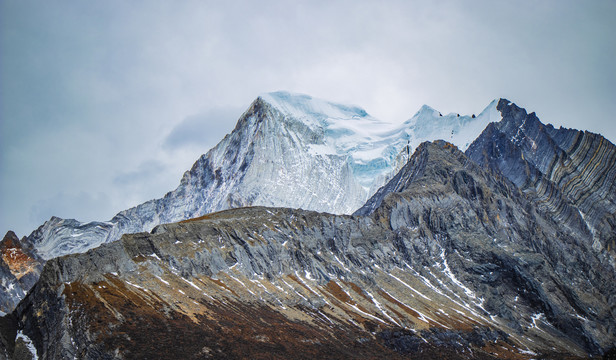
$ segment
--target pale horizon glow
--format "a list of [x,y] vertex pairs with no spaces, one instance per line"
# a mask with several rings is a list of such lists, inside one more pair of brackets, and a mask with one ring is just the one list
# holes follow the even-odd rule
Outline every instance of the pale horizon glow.
[[233,129],[240,114],[262,93],[283,90],[361,107],[375,118],[396,124],[411,118],[425,103],[443,113],[478,114],[495,98],[506,98],[538,116],[545,123],[600,133],[615,143],[616,55],[616,2],[607,0],[588,1],[560,0],[503,2],[483,0],[455,1],[277,1],[123,1],[113,0],[103,2],[0,0],[0,232],[14,230],[22,238],[53,216],[89,221],[108,220],[119,211],[165,194],[177,186],[184,171]]

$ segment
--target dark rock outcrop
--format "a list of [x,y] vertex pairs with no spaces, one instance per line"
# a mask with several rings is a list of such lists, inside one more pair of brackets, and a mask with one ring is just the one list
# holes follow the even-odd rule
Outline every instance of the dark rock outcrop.
[[496,107],[502,114],[502,121],[490,124],[468,149],[466,153],[471,159],[485,168],[493,170],[504,175],[524,191],[532,193],[537,200],[538,205],[554,219],[575,232],[593,232],[594,246],[599,256],[603,256],[614,265],[613,260],[616,256],[616,165],[616,146],[600,135],[588,132],[563,128],[557,129],[550,125],[543,125],[534,113],[529,114],[523,109],[502,98]]
[[[553,265],[554,269],[565,282],[566,286],[581,287],[582,291],[571,300],[575,303],[586,300],[588,294],[603,294],[607,308],[600,317],[616,319],[616,298],[614,294],[614,280],[605,279],[604,274],[613,274],[616,270],[616,159],[616,146],[600,135],[576,130],[560,128],[542,124],[534,113],[527,112],[502,98],[496,106],[503,116],[502,122],[490,124],[468,149],[466,153],[472,160],[489,171],[504,175],[522,190],[533,202],[544,216],[559,224],[560,230],[564,234],[540,249]],[[575,243],[575,251],[562,244],[563,238]],[[611,324],[606,330],[616,334],[616,328]]]

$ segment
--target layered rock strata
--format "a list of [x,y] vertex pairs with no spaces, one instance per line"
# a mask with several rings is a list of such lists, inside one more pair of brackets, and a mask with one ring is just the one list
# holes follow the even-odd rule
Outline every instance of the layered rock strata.
[[496,107],[503,115],[503,121],[490,124],[468,149],[466,153],[471,159],[485,168],[502,174],[535,199],[540,208],[570,232],[592,234],[586,245],[602,262],[608,263],[616,269],[616,146],[600,135],[584,131],[563,128],[557,129],[550,125],[543,125],[534,113],[528,114],[525,110],[502,98]]

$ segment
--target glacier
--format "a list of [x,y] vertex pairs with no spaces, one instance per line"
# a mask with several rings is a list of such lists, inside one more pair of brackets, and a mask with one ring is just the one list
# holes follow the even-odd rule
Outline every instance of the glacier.
[[444,116],[430,106],[424,106],[408,120],[400,124],[392,124],[374,118],[360,107],[335,103],[305,95],[280,91],[260,95],[240,117],[233,131],[227,135],[213,148],[199,158],[190,170],[185,172],[178,187],[162,197],[120,212],[109,221],[84,223],[71,219],[52,218],[29,235],[28,240],[34,244],[40,256],[46,259],[73,253],[84,252],[101,244],[119,239],[122,234],[149,231],[160,224],[180,221],[227,209],[248,206],[269,206],[295,208],[340,214],[351,214],[360,207],[403,166],[420,143],[440,139],[449,141],[464,151],[489,123],[500,121],[501,117],[496,108],[497,100],[493,101],[477,116],[463,116],[451,113]]

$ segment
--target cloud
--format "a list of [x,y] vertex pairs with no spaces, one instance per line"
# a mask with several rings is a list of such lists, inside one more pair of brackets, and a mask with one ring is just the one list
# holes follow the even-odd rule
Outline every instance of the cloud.
[[198,147],[201,149],[211,148],[223,138],[225,134],[229,133],[232,129],[232,124],[240,117],[242,109],[229,107],[227,108],[214,108],[202,113],[186,117],[185,119],[172,129],[163,142],[163,148],[170,150],[174,150],[185,147]]
[[52,215],[104,219],[123,209],[160,196],[177,185],[183,171],[231,130],[242,112],[262,92],[286,90],[364,107],[372,116],[388,121],[404,121],[426,103],[443,112],[478,113],[494,98],[505,97],[536,113],[545,122],[604,133],[611,141],[616,140],[616,127],[610,115],[615,111],[616,75],[612,65],[616,52],[616,2],[560,0],[506,2],[486,0],[451,1],[386,0],[381,2],[341,0],[329,1],[264,1],[205,2],[197,0],[132,2],[113,0],[102,2],[60,2],[0,1],[0,230],[30,231]]
[[157,176],[164,171],[166,167],[159,161],[153,160],[149,160],[137,166],[139,167],[134,170],[121,173],[115,176],[113,180],[113,184],[120,186],[133,186],[136,184],[142,185],[148,183],[150,179]]
[[117,173],[113,178],[112,183],[115,188],[114,195],[115,204],[121,204],[121,208],[116,211],[123,210],[139,204],[145,201],[161,197],[167,192],[171,190],[174,184],[177,184],[176,172],[169,160],[164,158],[158,159],[147,159],[133,169]]

